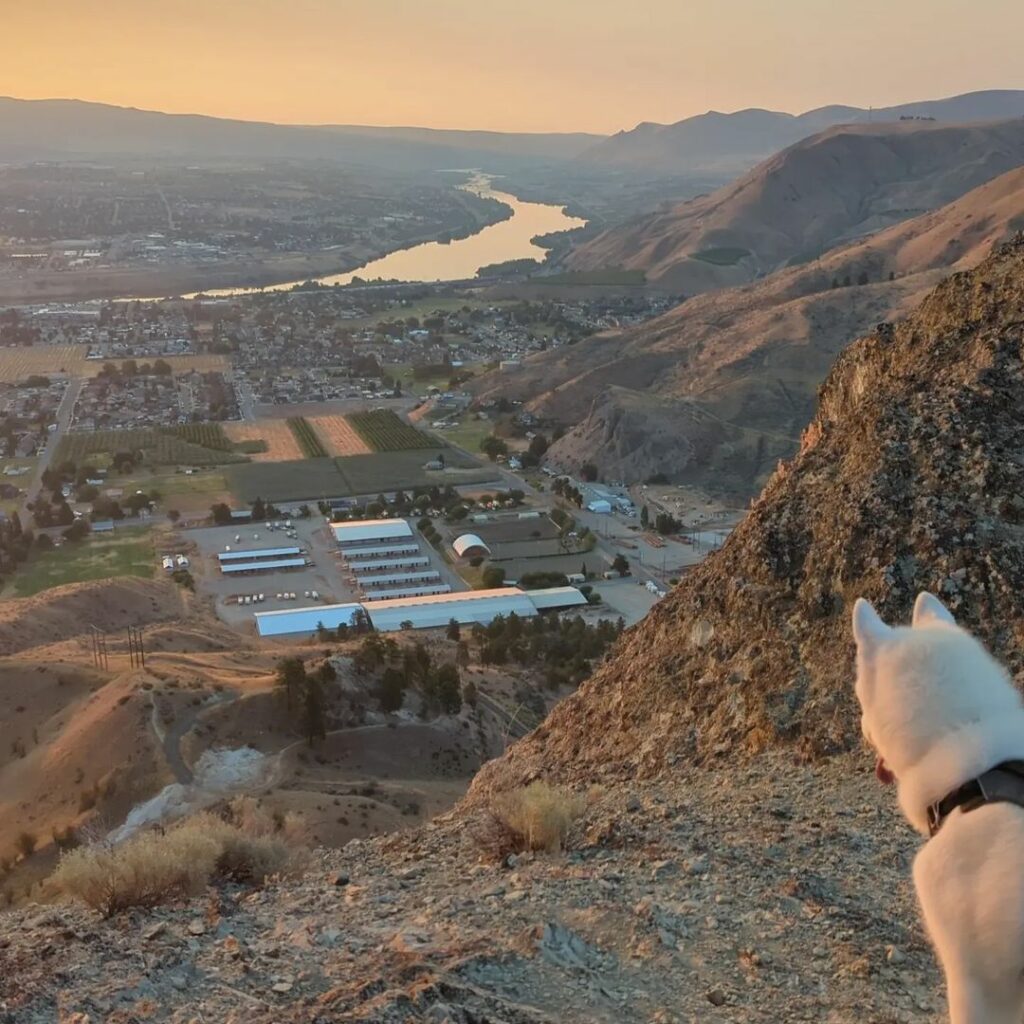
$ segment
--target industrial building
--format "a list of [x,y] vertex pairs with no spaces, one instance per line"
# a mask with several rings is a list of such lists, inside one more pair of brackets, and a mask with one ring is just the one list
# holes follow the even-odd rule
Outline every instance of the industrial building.
[[451,587],[447,584],[437,583],[433,584],[425,583],[417,585],[413,585],[380,591],[371,591],[366,593],[363,599],[367,602],[375,602],[393,599],[407,599],[445,594],[451,591]]
[[352,603],[316,606],[294,610],[281,610],[255,613],[258,634],[262,637],[284,636],[305,633],[315,633],[321,624],[328,629],[335,629],[342,624],[351,625],[354,614],[363,606]]
[[359,582],[362,587],[369,587],[403,584],[416,585],[432,581],[440,581],[440,572],[436,570],[410,571],[360,577]]
[[302,554],[302,549],[296,546],[292,547],[261,549],[241,549],[229,551],[219,552],[217,557],[221,563],[226,563],[242,561],[256,561],[262,559],[271,559],[293,557]]
[[354,612],[361,608],[366,611],[374,628],[382,633],[403,629],[403,623],[411,622],[414,628],[434,628],[446,626],[453,618],[462,624],[480,623],[486,625],[499,615],[515,614],[522,618],[531,618],[543,611],[587,605],[586,597],[573,586],[526,592],[512,587],[481,591],[448,592],[445,584],[443,591],[430,594],[418,594],[381,592],[374,601],[368,599],[362,604],[329,605],[298,609],[255,613],[259,636],[282,636],[316,632],[318,622],[333,630],[342,622],[350,623]]
[[344,558],[353,563],[353,569],[362,559],[388,556],[396,556],[410,554],[417,554],[420,550],[418,543],[408,543],[394,542],[396,543],[380,546],[361,546],[344,550]]
[[378,519],[349,522],[332,523],[331,528],[337,542],[347,554],[348,547],[375,544],[379,545],[383,542],[413,538],[412,528],[407,521],[400,519]]
[[457,557],[461,558],[484,557],[491,555],[491,550],[483,540],[475,534],[468,533],[459,536],[452,543],[453,550]]
[[294,558],[278,559],[229,563],[221,565],[221,571],[226,574],[236,574],[262,572],[303,567],[307,565],[307,561],[304,557]]
[[357,561],[349,567],[353,573],[359,574],[390,569],[414,568],[428,565],[430,561],[428,556],[418,555],[408,555],[391,559]]

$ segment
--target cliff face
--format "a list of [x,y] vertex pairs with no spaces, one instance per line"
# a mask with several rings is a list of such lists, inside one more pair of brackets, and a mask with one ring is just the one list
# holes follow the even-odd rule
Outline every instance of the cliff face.
[[1024,235],[968,273],[956,274],[937,288],[905,323],[882,326],[843,352],[821,391],[818,413],[805,433],[799,454],[775,473],[745,521],[722,550],[690,574],[645,621],[625,635],[618,651],[534,734],[477,778],[479,791],[546,771],[577,778],[621,771],[655,776],[678,758],[705,760],[720,755],[787,744],[808,757],[851,749],[859,740],[848,617],[854,598],[867,595],[891,619],[907,618],[916,592],[926,588],[943,595],[961,622],[979,634],[1015,673],[1024,668],[1024,370]]

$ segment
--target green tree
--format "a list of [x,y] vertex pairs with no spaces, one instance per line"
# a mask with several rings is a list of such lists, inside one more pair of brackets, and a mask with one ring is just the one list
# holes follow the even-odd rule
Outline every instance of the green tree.
[[480,443],[480,450],[492,461],[496,461],[499,455],[507,455],[508,451],[508,447],[505,441],[492,434],[482,439]]
[[453,617],[450,620],[446,631],[446,635],[449,640],[458,641],[461,636],[461,628],[457,619]]
[[224,503],[218,503],[211,506],[211,515],[214,521],[218,525],[227,525],[233,522],[230,507]]
[[388,666],[383,673],[378,689],[378,695],[382,712],[391,713],[398,711],[402,707],[407,681],[406,676],[400,669]]
[[447,663],[439,667],[435,676],[433,691],[435,699],[442,713],[449,714],[456,714],[461,709],[462,703],[461,681],[457,667],[452,663]]
[[326,714],[324,694],[320,680],[315,676],[306,676],[300,722],[300,729],[309,746],[313,746],[315,741],[324,739],[326,735]]
[[629,572],[629,565],[628,560],[625,555],[621,553],[617,553],[612,563],[612,569],[622,575],[627,575]]
[[482,574],[482,583],[485,589],[493,589],[501,587],[505,578],[505,569],[498,567],[492,565],[485,569]]
[[289,657],[278,662],[275,675],[275,686],[284,692],[287,710],[291,712],[297,704],[307,678],[304,664],[301,658],[295,657]]

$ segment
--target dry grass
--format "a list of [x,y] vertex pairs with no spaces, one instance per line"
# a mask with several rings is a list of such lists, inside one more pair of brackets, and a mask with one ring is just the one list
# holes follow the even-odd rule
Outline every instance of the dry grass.
[[218,878],[261,885],[266,879],[295,869],[296,823],[285,820],[275,821],[244,802],[234,802],[224,818],[208,813],[198,814],[165,831],[146,831],[114,847],[105,843],[81,847],[63,855],[51,882],[58,890],[109,917],[131,907],[151,907],[179,897],[194,895]]
[[498,794],[492,800],[491,811],[497,821],[509,834],[509,838],[519,852],[527,850],[556,852],[562,848],[571,826],[583,813],[587,805],[586,798],[541,781],[535,781],[526,787]]
[[341,415],[321,415],[307,418],[320,438],[330,456],[340,457],[373,453],[371,449],[351,425],[346,417]]
[[274,462],[298,460],[305,458],[293,434],[285,420],[263,419],[258,421],[228,422],[223,425],[225,433],[232,442],[266,441],[267,451],[253,453],[251,457],[254,462]]

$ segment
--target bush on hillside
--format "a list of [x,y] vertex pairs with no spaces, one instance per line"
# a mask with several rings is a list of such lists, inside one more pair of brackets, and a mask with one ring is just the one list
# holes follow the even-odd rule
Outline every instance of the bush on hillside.
[[526,787],[499,794],[492,801],[492,814],[510,834],[518,853],[526,850],[556,852],[563,847],[571,825],[583,814],[586,806],[586,799],[568,791],[541,781],[535,781]]
[[224,879],[260,885],[269,877],[283,873],[295,866],[286,833],[287,822],[279,824],[237,801],[228,810],[229,821],[204,812],[162,832],[143,832],[114,847],[106,844],[78,848],[63,855],[52,880],[58,890],[109,917],[131,907],[151,907],[179,897],[198,894],[213,880]]

